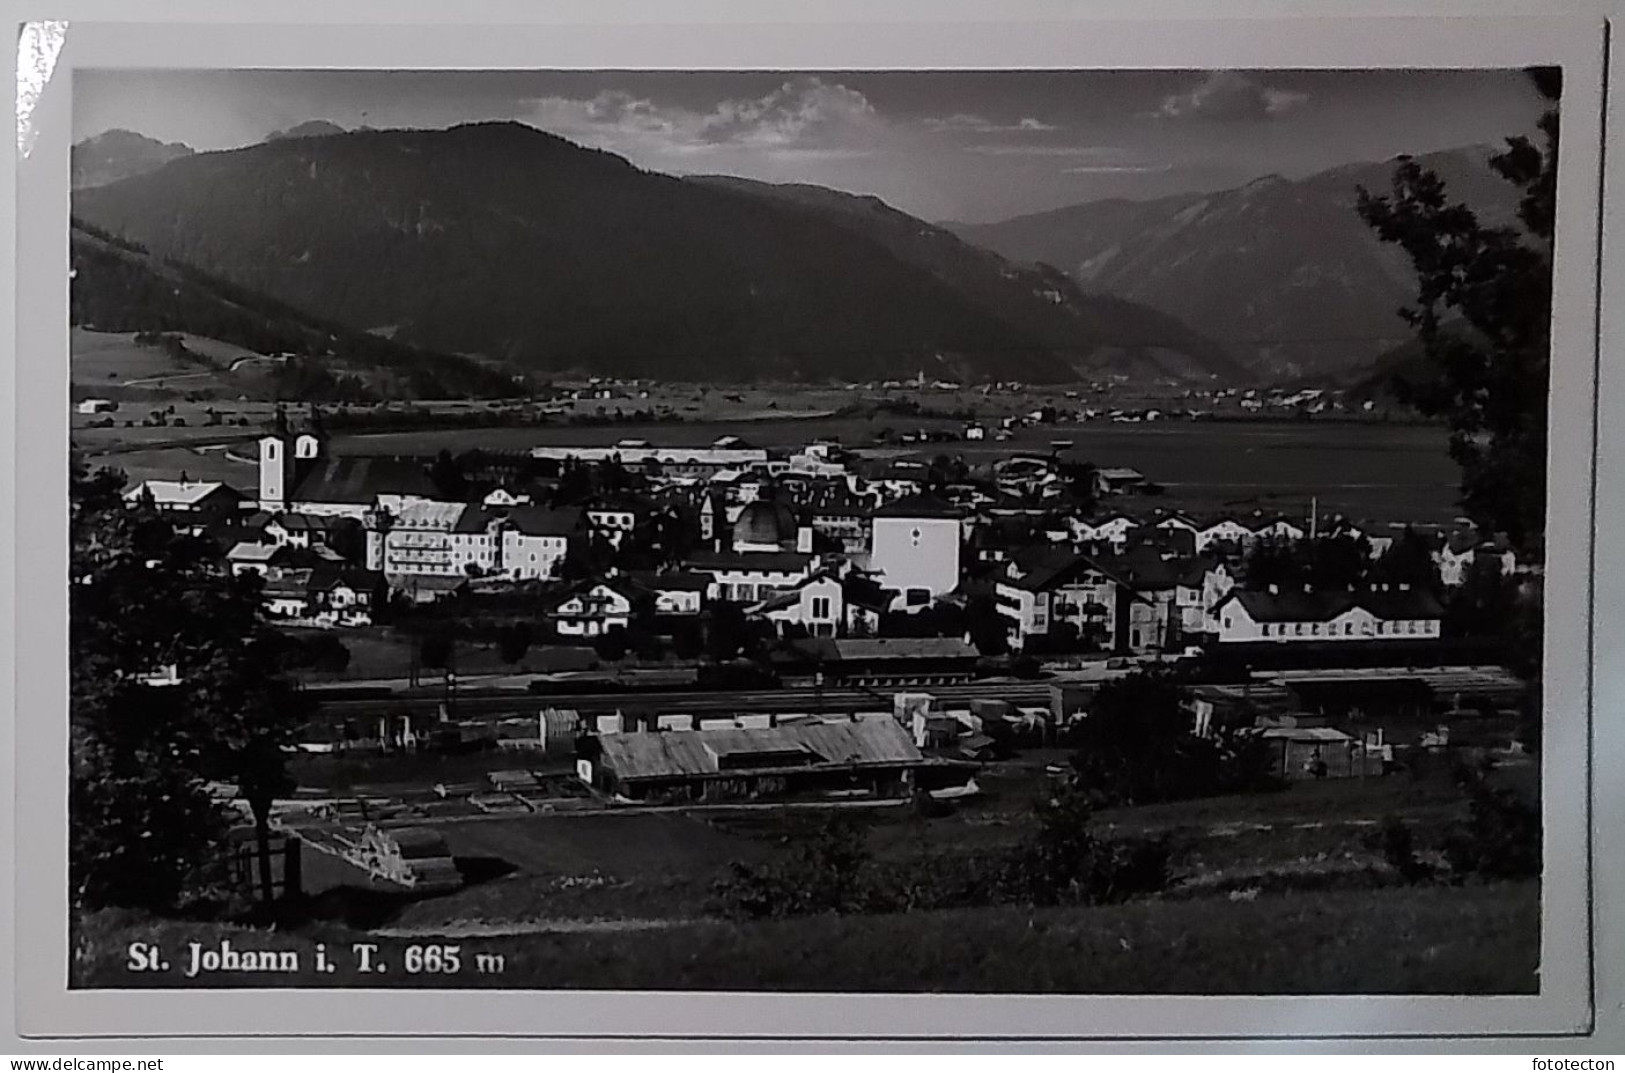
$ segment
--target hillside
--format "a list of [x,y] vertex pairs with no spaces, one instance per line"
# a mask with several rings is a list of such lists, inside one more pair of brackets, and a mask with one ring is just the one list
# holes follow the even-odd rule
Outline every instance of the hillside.
[[193,333],[239,347],[248,354],[295,354],[304,359],[286,364],[271,377],[272,389],[289,398],[357,397],[352,379],[376,396],[416,398],[511,395],[519,390],[511,376],[461,356],[430,353],[313,317],[285,303],[215,277],[182,262],[157,257],[141,246],[121,240],[75,219],[71,232],[70,314],[73,325],[106,333]]
[[[1060,265],[1086,292],[1108,294],[1152,306],[1197,327],[1264,376],[1339,375],[1369,363],[1409,338],[1396,310],[1414,299],[1414,275],[1400,252],[1379,243],[1355,212],[1357,187],[1387,191],[1392,163],[1347,165],[1295,181],[1271,175],[1231,190],[1139,201],[1112,200],[1088,203],[986,225],[952,225],[959,236],[1016,260]],[[1515,205],[1514,189],[1488,168],[1489,148],[1470,148],[1420,158],[1445,179],[1448,191],[1494,223],[1510,222]]]
[[530,369],[680,379],[829,381],[906,376],[1063,382],[1119,359],[1125,347],[1150,352],[1170,368],[1204,369],[1218,360],[1215,347],[1167,319],[1119,302],[1072,298],[1078,312],[1056,317],[1053,299],[1024,274],[998,284],[996,272],[938,272],[862,227],[739,190],[642,171],[624,160],[515,123],[480,123],[438,131],[363,131],[273,142],[176,160],[156,171],[76,196],[75,214],[108,231],[333,321],[363,329],[390,326],[395,340],[432,350],[483,355]]
[[1107,296],[1086,296],[1066,274],[1044,264],[1016,264],[995,253],[970,244],[944,228],[926,223],[871,196],[858,196],[810,184],[772,184],[726,176],[696,176],[689,180],[748,194],[799,209],[881,243],[893,256],[942,280],[988,313],[1022,324],[1051,347],[1074,348],[1087,339],[1109,341],[1079,372],[1119,371],[1139,379],[1168,378],[1198,380],[1216,377],[1231,382],[1248,379],[1249,371],[1218,346],[1165,313]]
[[74,190],[111,183],[155,170],[171,160],[190,155],[194,152],[190,147],[181,143],[165,143],[127,130],[115,129],[77,143],[70,150],[71,183]]

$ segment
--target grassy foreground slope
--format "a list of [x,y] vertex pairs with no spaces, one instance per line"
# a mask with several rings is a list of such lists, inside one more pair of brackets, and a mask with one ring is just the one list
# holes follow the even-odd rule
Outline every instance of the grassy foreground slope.
[[[433,935],[385,938],[336,930],[266,931],[187,922],[122,923],[108,916],[89,921],[73,982],[78,987],[481,987],[531,989],[735,990],[1131,994],[1485,994],[1538,992],[1539,888],[1535,883],[1258,895],[1254,900],[1151,901],[1100,908],[964,910],[881,916],[829,916],[751,923],[712,921],[625,930],[583,930],[446,940],[461,945],[461,972],[429,976],[402,973],[406,946],[436,941]],[[224,937],[239,949],[299,950],[300,970],[289,974],[217,973],[184,978],[190,941],[216,947]],[[376,942],[387,972],[361,975],[348,958],[340,958],[337,972],[317,976],[312,952],[318,940],[341,952],[352,942]],[[124,969],[129,942],[157,942],[174,966],[169,973],[132,973]],[[504,971],[481,973],[473,966],[479,952],[502,955]]]

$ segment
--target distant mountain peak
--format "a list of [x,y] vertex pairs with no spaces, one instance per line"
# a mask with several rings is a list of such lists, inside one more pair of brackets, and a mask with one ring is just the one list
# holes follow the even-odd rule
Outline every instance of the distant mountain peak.
[[75,144],[71,150],[72,187],[76,189],[109,184],[154,170],[174,159],[193,155],[195,150],[181,142],[167,143],[127,129],[114,128]]
[[304,138],[323,137],[347,133],[347,129],[329,120],[317,119],[303,122],[285,130],[274,131],[265,137],[267,142],[281,140]]

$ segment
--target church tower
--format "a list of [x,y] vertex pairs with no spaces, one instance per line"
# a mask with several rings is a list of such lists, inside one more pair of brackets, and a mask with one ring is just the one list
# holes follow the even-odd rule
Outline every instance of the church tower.
[[294,448],[285,411],[279,406],[276,410],[272,432],[259,440],[259,508],[274,513],[285,510],[293,474],[293,458]]

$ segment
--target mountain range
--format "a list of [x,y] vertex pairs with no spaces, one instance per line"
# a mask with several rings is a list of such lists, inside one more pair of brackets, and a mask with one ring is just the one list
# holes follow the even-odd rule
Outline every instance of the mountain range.
[[377,130],[277,139],[236,150],[193,154],[124,180],[75,192],[74,214],[102,231],[328,320],[359,328],[388,328],[396,341],[433,351],[479,355],[529,370],[725,380],[868,380],[924,374],[929,378],[1063,382],[1119,368],[1210,379],[1243,371],[1220,349],[1174,318],[1112,296],[1085,295],[1058,273],[1019,267],[902,213],[832,193],[816,206],[804,192],[661,175],[521,124],[501,121],[434,130]]
[[[1297,180],[1269,176],[1230,190],[1137,201],[1100,200],[986,225],[930,224],[874,198],[803,184],[771,184],[725,176],[669,177],[515,122],[475,123],[442,130],[354,130],[314,119],[241,149],[205,153],[116,130],[74,146],[74,215],[89,228],[143,248],[160,265],[178,265],[351,331],[376,331],[415,351],[473,357],[521,371],[727,380],[854,381],[909,377],[1054,383],[1110,375],[1200,383],[1359,379],[1410,336],[1396,311],[1414,298],[1415,278],[1403,255],[1379,242],[1353,211],[1357,189],[1386,190],[1393,162],[1348,165]],[[1458,198],[1495,224],[1513,221],[1515,192],[1488,167],[1489,148],[1475,147],[1421,157]]]
[[[1109,295],[1153,307],[1199,329],[1265,379],[1337,374],[1363,368],[1410,338],[1396,311],[1414,300],[1417,282],[1408,261],[1393,247],[1381,244],[1354,211],[1358,188],[1387,192],[1394,163],[1350,164],[1294,181],[1271,175],[1230,190],[1172,196],[1145,201],[1103,200],[983,225],[947,225],[964,239],[1016,261],[1057,265],[1088,294]],[[1444,180],[1449,197],[1466,203],[1488,222],[1506,225],[1514,220],[1517,190],[1490,170],[1488,147],[1471,147],[1418,157]]]

